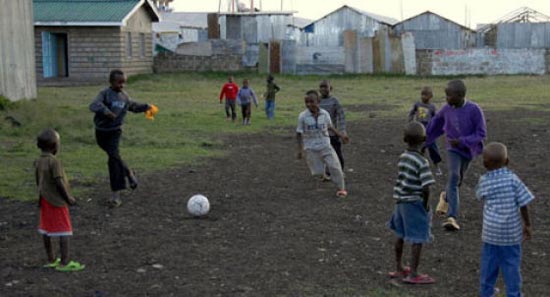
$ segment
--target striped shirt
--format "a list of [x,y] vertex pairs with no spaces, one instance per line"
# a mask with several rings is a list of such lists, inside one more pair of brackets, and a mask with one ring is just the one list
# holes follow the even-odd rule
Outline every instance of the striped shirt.
[[398,175],[394,190],[393,198],[401,202],[409,202],[423,200],[423,193],[422,189],[427,186],[434,184],[435,182],[431,171],[427,159],[419,153],[411,150],[407,150],[400,156],[398,164]]
[[[335,129],[342,133],[347,133],[346,128],[345,115],[344,110],[339,101],[336,97],[331,96],[327,98],[321,98],[320,103],[320,108],[326,110],[330,114],[331,120],[333,124]],[[330,130],[330,136],[335,136],[335,134]]]
[[529,203],[534,199],[533,195],[519,178],[511,171],[507,168],[502,168],[496,170],[490,171],[480,177],[479,183],[476,188],[476,198],[484,201],[482,239],[486,243],[502,246],[522,244],[522,223],[519,209]]

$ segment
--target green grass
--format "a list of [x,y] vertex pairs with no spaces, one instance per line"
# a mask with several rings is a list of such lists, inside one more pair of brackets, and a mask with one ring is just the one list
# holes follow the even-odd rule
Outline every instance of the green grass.
[[[224,74],[211,73],[197,74],[184,73],[176,74],[147,75],[132,77],[126,89],[132,98],[139,102],[155,103],[161,109],[155,121],[147,121],[142,114],[129,114],[126,119],[121,150],[123,158],[141,173],[148,173],[193,163],[212,156],[219,156],[225,154],[222,140],[223,136],[242,133],[256,133],[266,129],[280,133],[291,133],[298,114],[304,109],[303,94],[310,89],[315,89],[322,78],[318,76],[277,76],[276,81],[282,89],[277,99],[276,120],[272,122],[266,120],[262,109],[263,101],[258,109],[253,109],[253,125],[246,127],[228,124],[224,119],[223,106],[218,103],[219,90],[226,78]],[[93,114],[88,111],[88,104],[105,85],[63,88],[38,88],[38,99],[6,104],[5,99],[0,110],[0,156],[2,163],[0,170],[0,196],[26,200],[36,198],[33,176],[33,160],[40,154],[35,145],[35,137],[43,128],[52,127],[60,131],[62,143],[60,158],[65,166],[67,173],[74,184],[73,190],[78,194],[85,194],[86,185],[92,185],[107,175],[106,156],[96,145],[92,120]],[[419,96],[421,87],[427,85],[432,86],[435,94],[434,103],[444,103],[443,89],[449,78],[424,78],[393,76],[331,76],[335,95],[347,106],[368,104],[373,105],[392,105],[391,109],[376,112],[378,117],[405,117],[409,107]],[[505,76],[501,77],[465,77],[469,96],[486,109],[507,110],[519,107],[537,110],[550,110],[550,105],[547,98],[550,82],[549,76]],[[264,91],[265,76],[252,73],[236,73],[235,78],[239,84],[243,78],[249,78],[252,86],[259,95]],[[363,112],[350,112],[346,115],[353,121],[367,117],[369,111]],[[21,123],[21,127],[14,127],[5,119],[8,115]]]

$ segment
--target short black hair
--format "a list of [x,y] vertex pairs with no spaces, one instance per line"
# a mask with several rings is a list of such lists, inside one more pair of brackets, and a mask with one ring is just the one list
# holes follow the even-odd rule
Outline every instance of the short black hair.
[[461,80],[453,80],[448,82],[446,90],[447,92],[451,92],[455,93],[461,97],[465,97],[467,89],[464,82]]
[[315,95],[318,100],[320,97],[319,92],[316,90],[310,90],[306,92],[306,96]]
[[423,143],[425,141],[426,135],[425,127],[420,123],[415,121],[412,121],[405,126],[403,134],[404,134],[404,141],[410,145],[414,145]]
[[274,80],[274,76],[271,74],[270,73],[267,77],[268,82],[269,81],[273,81]]
[[57,141],[58,134],[54,129],[50,128],[44,130],[38,135],[36,139],[37,143],[37,147],[41,149],[42,150],[51,150],[55,148]]
[[114,69],[113,71],[112,69],[109,75],[109,82],[111,82],[115,81],[116,78],[120,76],[124,76],[124,72],[122,70],[118,69]]

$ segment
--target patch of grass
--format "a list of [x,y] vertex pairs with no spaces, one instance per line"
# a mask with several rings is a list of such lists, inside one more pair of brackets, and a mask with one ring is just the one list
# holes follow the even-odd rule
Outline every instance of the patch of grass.
[[[219,156],[225,153],[221,137],[242,133],[256,133],[267,130],[271,133],[293,133],[298,114],[304,109],[303,96],[308,89],[317,89],[322,76],[276,76],[276,82],[282,89],[277,98],[276,118],[273,122],[265,119],[262,101],[258,109],[253,108],[251,126],[226,123],[223,104],[219,104],[219,89],[226,80],[227,73],[177,73],[171,74],[143,75],[132,77],[126,88],[131,97],[140,102],[155,103],[161,111],[153,122],[147,121],[142,114],[129,114],[126,119],[121,150],[123,158],[141,173],[148,173],[195,162],[204,157]],[[39,152],[35,145],[35,137],[42,129],[50,127],[57,129],[61,133],[62,147],[60,156],[69,176],[77,186],[72,188],[77,194],[84,193],[85,187],[79,186],[92,184],[107,175],[106,156],[96,145],[92,120],[93,114],[87,110],[89,104],[105,85],[62,88],[38,88],[38,99],[19,101],[13,104],[0,99],[9,108],[0,111],[0,156],[2,163],[0,170],[0,196],[25,200],[36,198],[32,165]],[[393,76],[346,75],[330,77],[336,96],[340,98],[344,106],[392,106],[381,110],[373,110],[377,118],[396,117],[405,119],[409,108],[420,96],[420,89],[425,85],[434,87],[434,102],[440,106],[445,102],[443,90],[449,78],[440,77],[432,78]],[[550,109],[550,104],[547,99],[550,76],[503,76],[499,77],[466,77],[465,81],[468,88],[468,95],[485,109],[510,110],[515,108]],[[250,79],[251,86],[260,97],[265,88],[265,76],[248,72],[232,73],[238,84],[245,78]],[[360,120],[368,117],[371,112],[367,109],[359,111],[347,111],[347,117],[351,120]],[[21,126],[13,125],[6,117],[15,119]]]

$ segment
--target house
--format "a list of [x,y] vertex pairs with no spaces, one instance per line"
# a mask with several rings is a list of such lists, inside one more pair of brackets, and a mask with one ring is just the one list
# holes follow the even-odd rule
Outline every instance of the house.
[[480,26],[478,30],[478,41],[479,47],[486,47],[516,49],[533,48],[543,49],[550,48],[550,16],[544,14],[528,7],[522,7],[504,16],[498,20],[491,23]]
[[427,11],[420,14],[399,22],[393,26],[393,32],[399,35],[409,31],[414,36],[416,49],[463,49],[476,47],[476,32],[469,28],[461,25],[451,20],[430,11]]
[[32,18],[32,0],[20,0],[16,1],[8,0],[0,0],[0,19],[2,24],[0,26],[0,95],[12,101],[35,98],[37,93],[35,72],[34,41]]
[[144,73],[149,73],[153,72],[152,23],[159,21],[159,15],[154,5],[148,0],[34,0],[34,14],[36,69],[38,83],[55,82],[89,82],[104,81],[108,76],[109,71],[115,68],[121,69],[129,75]]
[[200,42],[208,40],[208,24],[207,19],[208,13],[178,12],[160,12],[161,20],[158,22],[153,23],[153,38],[155,45],[155,53],[158,50],[164,50],[175,51],[175,50],[179,44],[189,42]]
[[393,24],[398,23],[395,19],[375,14],[345,5],[340,8],[315,21],[304,27],[305,36],[303,44],[309,46],[331,46],[329,47],[343,46],[344,42],[343,32],[347,30],[355,30],[359,36],[368,37],[373,37],[377,31],[385,28],[389,30]]

